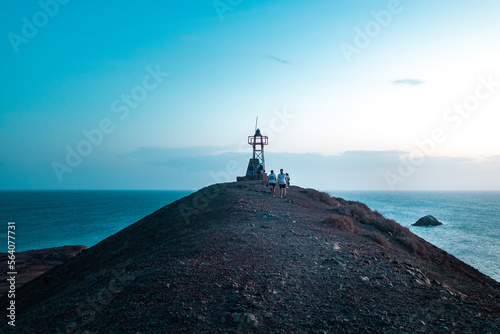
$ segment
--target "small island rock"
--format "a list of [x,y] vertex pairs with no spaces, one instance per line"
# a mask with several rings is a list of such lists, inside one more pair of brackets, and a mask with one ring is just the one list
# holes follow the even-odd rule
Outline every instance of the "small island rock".
[[431,215],[427,215],[419,219],[416,223],[412,224],[412,226],[435,226],[442,225],[442,223],[438,221],[435,217]]

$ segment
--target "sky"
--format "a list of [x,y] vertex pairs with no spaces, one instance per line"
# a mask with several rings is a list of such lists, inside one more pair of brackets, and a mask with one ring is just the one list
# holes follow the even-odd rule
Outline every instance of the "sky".
[[500,123],[500,32],[500,2],[492,0],[464,1],[397,0],[263,1],[259,0],[133,1],[107,1],[43,0],[0,3],[0,64],[2,100],[0,114],[0,189],[154,189],[195,190],[213,183],[234,181],[238,175],[243,175],[252,152],[246,138],[255,132],[256,117],[262,133],[270,138],[265,149],[266,171],[283,169],[290,173],[292,184],[324,190],[500,190],[500,139],[497,128]]

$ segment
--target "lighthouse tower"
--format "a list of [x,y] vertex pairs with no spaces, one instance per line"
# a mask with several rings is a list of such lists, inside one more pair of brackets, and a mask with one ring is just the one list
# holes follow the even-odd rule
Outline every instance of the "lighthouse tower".
[[238,177],[237,180],[264,180],[265,170],[264,145],[268,145],[268,137],[261,134],[260,129],[256,129],[254,136],[248,136],[248,144],[252,146],[253,150],[252,158],[250,158],[247,169],[245,177]]

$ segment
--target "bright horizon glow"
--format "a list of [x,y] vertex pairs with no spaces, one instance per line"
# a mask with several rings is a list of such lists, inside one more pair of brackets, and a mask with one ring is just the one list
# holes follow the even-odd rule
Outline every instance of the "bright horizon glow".
[[[299,185],[324,189],[392,189],[386,173],[400,177],[392,187],[397,190],[435,189],[500,190],[500,137],[497,128],[500,123],[500,45],[500,23],[497,18],[500,2],[487,0],[468,3],[397,0],[357,1],[263,1],[225,2],[227,11],[218,12],[211,1],[195,1],[185,4],[162,2],[115,1],[60,4],[54,0],[0,4],[2,42],[3,106],[0,112],[0,189],[195,189],[224,179],[212,176],[226,174],[234,180],[237,172],[244,170],[251,152],[245,138],[253,132],[256,116],[264,135],[271,137],[266,153],[268,171],[280,165],[291,171]],[[397,169],[416,150],[426,151],[418,145],[429,140],[437,129],[442,130],[441,141],[425,152],[426,160],[407,177]],[[88,139],[81,131],[91,132],[104,124],[105,133],[86,149],[91,152],[69,166],[67,147],[76,151],[80,143]],[[478,90],[483,98],[469,111],[448,113],[449,108],[472,101]],[[36,33],[23,26],[39,19]],[[238,170],[228,172],[228,163],[236,161]],[[346,56],[346,44],[358,50]],[[318,166],[311,166],[309,153],[322,158],[312,159]],[[359,37],[358,28],[372,36]],[[138,97],[125,103],[123,95]],[[54,170],[54,162],[59,164],[59,174]]]

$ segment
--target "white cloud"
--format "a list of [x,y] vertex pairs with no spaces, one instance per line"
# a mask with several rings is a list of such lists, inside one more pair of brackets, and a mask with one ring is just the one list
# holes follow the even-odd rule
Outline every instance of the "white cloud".
[[[291,175],[294,184],[325,190],[389,190],[390,187],[385,177],[386,172],[398,173],[398,169],[409,153],[401,151],[349,151],[336,155],[323,155],[315,153],[277,153],[266,152],[266,170],[278,170],[282,168]],[[185,184],[192,188],[198,188],[210,183],[234,181],[238,175],[244,175],[251,153],[242,153],[228,152],[220,154],[210,154],[218,149],[214,147],[204,148],[183,148],[184,155],[178,149],[142,148],[127,155],[141,162],[144,168],[168,171],[172,175],[191,175]],[[442,157],[426,157],[423,164],[415,168],[414,172],[397,185],[396,190],[500,190],[500,178],[497,171],[500,170],[500,156],[488,157],[482,160],[468,158]],[[179,188],[176,184],[173,188]]]
[[268,55],[262,56],[271,60],[273,60],[285,65],[292,65],[292,63],[290,61],[277,57],[270,55]]
[[391,81],[392,84],[397,85],[404,85],[417,86],[425,84],[423,83],[425,82],[419,79],[403,78],[405,79],[399,79]]

